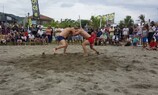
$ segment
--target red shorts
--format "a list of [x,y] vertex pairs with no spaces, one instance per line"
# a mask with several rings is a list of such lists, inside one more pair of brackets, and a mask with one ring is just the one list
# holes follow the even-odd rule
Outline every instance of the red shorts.
[[88,40],[90,44],[94,44],[94,37],[90,37],[86,40]]

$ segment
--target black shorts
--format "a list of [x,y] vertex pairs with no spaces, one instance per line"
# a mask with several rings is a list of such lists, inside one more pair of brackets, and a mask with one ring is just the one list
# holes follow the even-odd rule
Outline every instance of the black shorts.
[[57,36],[57,41],[65,40],[66,39],[62,36]]

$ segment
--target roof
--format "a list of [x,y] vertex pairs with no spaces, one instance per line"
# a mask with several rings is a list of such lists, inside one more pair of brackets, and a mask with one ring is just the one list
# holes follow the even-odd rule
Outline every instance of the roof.
[[[49,16],[41,15],[40,16],[40,20],[52,20],[54,18],[47,17]],[[33,18],[33,16],[28,17],[31,18]]]

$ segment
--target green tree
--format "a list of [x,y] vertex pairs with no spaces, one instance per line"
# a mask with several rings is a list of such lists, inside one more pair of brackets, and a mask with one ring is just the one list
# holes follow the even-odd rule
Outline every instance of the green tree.
[[66,19],[64,20],[59,23],[59,27],[63,28],[70,27],[78,26],[79,24],[79,22],[74,20],[68,19]]
[[81,20],[81,25],[83,29],[85,26],[90,24],[90,20]]
[[141,24],[144,23],[145,23],[145,15],[141,14],[139,17],[140,21],[141,19]]
[[59,23],[58,21],[52,20],[51,22],[51,26],[54,27],[58,27]]
[[119,27],[123,28],[124,26],[129,27],[134,25],[134,22],[132,18],[130,17],[132,16],[126,16],[126,18],[125,19],[120,21],[119,23]]
[[91,17],[90,21],[91,19],[90,27],[91,25],[94,29],[98,29],[100,26],[100,18],[99,17],[91,16]]
[[132,18],[130,17],[132,16],[126,16],[125,20],[124,18],[124,23],[126,27],[129,27],[134,25],[134,22]]
[[124,21],[122,19],[119,23],[119,27],[122,28],[125,26]]

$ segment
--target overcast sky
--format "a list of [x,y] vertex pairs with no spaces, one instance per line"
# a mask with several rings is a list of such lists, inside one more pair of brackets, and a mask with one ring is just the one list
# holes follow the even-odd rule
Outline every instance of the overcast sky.
[[[97,16],[98,15],[104,15],[106,14],[115,12],[116,14],[115,18],[115,22],[117,22],[121,20],[127,16],[127,15],[131,15],[134,20],[138,20],[138,16],[141,14],[144,14],[146,18],[146,20],[150,18],[152,20],[158,20],[158,0],[38,0],[40,9],[40,13],[44,15],[48,16],[55,19],[56,20],[64,19],[68,18],[76,20],[79,18],[79,14],[82,20],[83,19],[91,19],[89,18],[93,15]],[[0,0],[0,12],[3,12],[3,8],[4,10],[4,12],[13,14],[20,16],[26,16],[28,12],[31,14],[32,14],[32,9],[31,0]],[[3,7],[4,4],[4,8]]]

